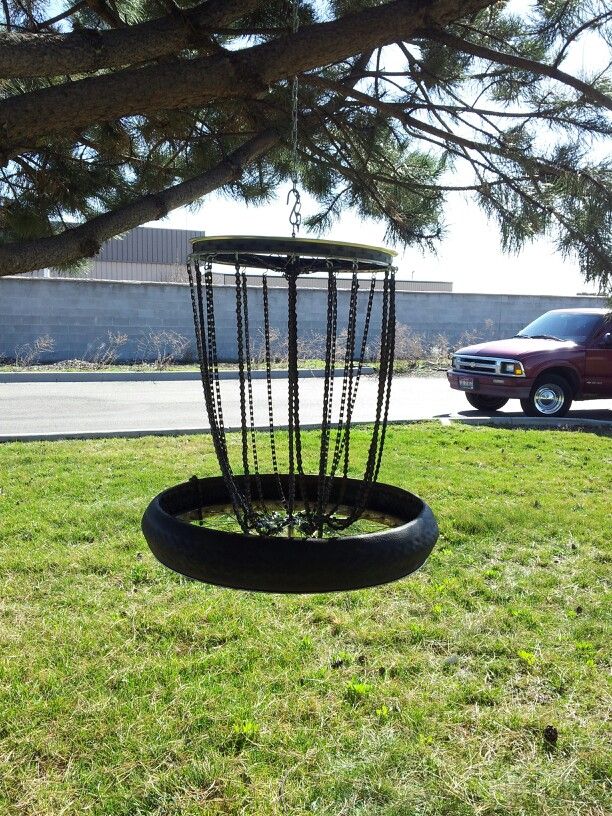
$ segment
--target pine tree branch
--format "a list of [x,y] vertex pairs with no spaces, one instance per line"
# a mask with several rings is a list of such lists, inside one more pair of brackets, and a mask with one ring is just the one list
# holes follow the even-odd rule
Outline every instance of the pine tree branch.
[[[499,186],[506,183],[502,180],[492,181],[482,184],[460,185],[428,184],[419,182],[411,178],[403,178],[396,175],[388,176],[368,171],[368,178],[379,183],[391,186],[395,185],[411,191],[420,191],[433,193],[440,192],[480,192],[485,188]],[[302,149],[301,154],[304,160],[308,162],[314,162],[325,165],[350,181],[363,183],[363,175],[358,175],[354,168],[342,163],[325,152],[313,140],[306,138],[308,151]],[[516,181],[527,181],[529,177],[521,177]]]
[[[38,28],[41,29],[48,28],[72,15],[81,8],[87,4],[87,0],[79,0],[75,4],[55,16],[44,21],[38,24]],[[1,54],[2,44],[0,44],[0,52]]]
[[612,11],[607,11],[599,15],[586,21],[567,36],[563,45],[556,56],[554,62],[554,67],[558,67],[565,57],[570,46],[574,42],[587,30],[601,26],[605,22],[612,20]]
[[[495,156],[522,164],[525,157],[521,152],[514,149],[510,145],[503,147],[470,139],[455,133],[449,129],[441,129],[408,114],[401,103],[386,103],[353,88],[348,88],[342,83],[307,74],[302,80],[317,87],[333,91],[346,97],[351,97],[370,107],[374,108],[383,114],[396,119],[407,127],[436,138],[431,142],[442,148],[451,149],[448,145],[457,145],[461,151],[455,154],[470,162],[475,168],[475,162],[466,151],[473,151],[484,157],[491,171],[500,175],[499,169],[489,161],[488,156]],[[530,155],[529,160],[536,171],[557,177],[568,171],[568,167],[558,166],[543,158]],[[585,179],[589,180],[593,185],[608,193],[607,189],[585,169],[575,168],[573,172]]]
[[7,0],[2,0],[2,5],[5,18],[7,31],[11,33],[12,27],[10,17],[10,12]]
[[420,32],[427,38],[439,42],[464,53],[468,53],[486,60],[527,71],[542,76],[546,76],[580,92],[585,99],[596,105],[612,111],[612,98],[572,75],[556,67],[520,56],[492,49],[485,46],[476,44],[435,27]]
[[[593,242],[592,238],[583,231],[575,228],[558,208],[543,202],[521,186],[513,179],[496,166],[491,166],[491,170],[497,174],[504,183],[508,189],[512,189],[518,196],[526,201],[535,209],[539,210],[555,220],[578,242],[583,245],[598,263],[608,276],[612,275],[612,259],[600,245]],[[506,214],[516,218],[515,212]],[[499,202],[494,203],[499,207]]]
[[146,195],[122,207],[94,218],[84,224],[68,229],[57,235],[29,241],[22,241],[0,245],[0,277],[22,273],[39,268],[64,264],[86,257],[95,255],[104,241],[148,221],[159,219],[173,209],[187,204],[229,183],[237,181],[245,168],[267,152],[280,141],[279,132],[268,129],[246,142],[212,169],[158,193]]
[[[60,235],[28,242],[18,242],[0,245],[0,277],[64,263],[95,254],[103,241],[147,221],[161,218],[170,210],[190,203],[220,187],[239,180],[243,168],[257,161],[286,136],[289,128],[279,124],[276,128],[268,127],[249,140],[216,167],[194,178],[155,194],[149,194],[127,205],[93,219],[83,225],[70,228]],[[357,56],[334,100],[316,111],[303,117],[300,127],[302,134],[316,127],[322,114],[329,115],[334,113],[354,82],[358,82],[370,57],[369,52]],[[3,171],[0,172],[6,183],[12,186]],[[14,191],[15,199],[19,195]]]
[[13,153],[37,147],[43,136],[71,133],[94,123],[111,121],[124,116],[148,114],[163,109],[179,109],[203,104],[213,99],[242,97],[252,98],[267,92],[271,84],[301,72],[346,59],[355,54],[407,37],[433,19],[441,24],[491,4],[493,0],[396,0],[389,3],[344,16],[336,20],[303,27],[298,33],[245,49],[203,59],[173,60],[135,70],[131,69],[42,89],[7,99],[0,103],[0,152],[5,162]]
[[208,0],[178,16],[174,14],[142,23],[109,30],[80,30],[67,33],[16,33],[0,35],[0,78],[6,78],[62,76],[68,74],[85,74],[105,68],[115,68],[177,54],[197,42],[197,33],[205,26],[208,31],[242,17],[263,4],[263,0]]
[[112,28],[120,28],[125,27],[125,23],[114,9],[107,5],[104,0],[86,0],[87,4],[101,20],[105,22]]
[[[347,95],[366,105],[370,106],[410,127],[436,137],[444,141],[448,140],[453,143],[469,149],[481,150],[502,156],[506,156],[507,152],[501,148],[482,142],[478,142],[450,131],[444,130],[406,113],[404,103],[387,103],[352,88]],[[343,86],[339,83],[317,76],[309,74],[304,76],[304,81],[311,85],[329,90],[340,92]]]

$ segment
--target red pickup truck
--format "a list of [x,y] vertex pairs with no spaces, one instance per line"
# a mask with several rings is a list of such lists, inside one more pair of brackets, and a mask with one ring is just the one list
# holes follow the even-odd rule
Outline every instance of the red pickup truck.
[[452,356],[452,365],[447,374],[451,387],[465,392],[468,402],[479,411],[498,411],[510,398],[519,398],[523,412],[529,416],[561,417],[567,413],[573,400],[603,399],[612,398],[612,313],[604,309],[556,309],[547,312],[525,327],[513,338],[477,344],[458,349]]

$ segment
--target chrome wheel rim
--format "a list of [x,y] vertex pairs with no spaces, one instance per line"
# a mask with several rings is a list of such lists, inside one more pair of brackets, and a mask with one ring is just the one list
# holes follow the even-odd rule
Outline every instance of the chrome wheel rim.
[[534,396],[534,404],[539,413],[546,415],[550,415],[555,413],[562,408],[565,398],[563,391],[560,386],[553,384],[544,384],[537,389]]

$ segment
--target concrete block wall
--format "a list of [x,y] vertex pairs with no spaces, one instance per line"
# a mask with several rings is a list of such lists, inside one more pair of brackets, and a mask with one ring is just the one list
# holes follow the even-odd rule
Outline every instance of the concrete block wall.
[[[0,358],[12,360],[17,349],[33,342],[39,337],[47,334],[55,340],[54,351],[41,357],[40,362],[52,362],[70,359],[87,359],[104,352],[110,333],[127,335],[128,340],[119,351],[118,361],[142,360],[142,340],[150,333],[173,331],[189,339],[190,345],[185,357],[194,358],[192,311],[189,287],[183,284],[23,278],[0,278]],[[604,298],[472,294],[437,292],[397,292],[397,321],[429,340],[442,333],[453,346],[468,332],[497,337],[510,336],[541,313],[556,308],[605,306]],[[221,359],[231,360],[236,358],[235,291],[230,287],[216,287],[215,303],[218,350]],[[304,336],[324,334],[326,321],[326,291],[319,289],[305,289],[298,293],[299,325]],[[261,345],[263,322],[261,288],[253,287],[249,289],[249,322],[253,348]],[[286,289],[269,289],[271,324],[282,336],[286,335]],[[339,332],[346,321],[349,293],[338,292]],[[375,344],[380,321],[380,298],[377,294],[372,319],[371,341]],[[363,313],[366,301],[365,291],[360,295],[359,310]]]

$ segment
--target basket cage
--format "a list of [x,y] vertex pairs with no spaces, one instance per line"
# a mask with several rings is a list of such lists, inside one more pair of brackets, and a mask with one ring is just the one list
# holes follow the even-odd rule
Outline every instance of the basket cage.
[[[187,263],[196,340],[205,403],[214,449],[234,514],[244,534],[264,536],[296,533],[310,537],[334,536],[361,517],[380,469],[388,419],[395,346],[395,270],[392,251],[324,241],[238,237],[230,238],[196,239]],[[300,360],[322,359],[322,405],[316,440],[304,438],[300,407]],[[375,411],[366,447],[351,445],[351,434],[358,391],[366,362],[375,356],[377,360]],[[220,378],[220,362],[238,360],[238,388],[240,412],[239,443],[231,442],[224,414],[230,386]],[[216,265],[233,266],[233,287],[217,287],[213,281]],[[343,484],[358,475],[361,488],[346,507]],[[277,496],[271,501],[261,479],[271,474],[276,478]],[[300,289],[299,281],[313,273],[317,279],[316,289]],[[282,381],[274,377],[274,367],[286,359],[287,376]],[[317,479],[316,495],[305,487],[305,479],[314,475]],[[268,285],[272,275],[285,278],[284,287]],[[220,322],[231,323],[233,331],[216,332]],[[252,376],[255,366],[264,370],[263,381]],[[258,285],[249,285],[249,271],[255,271]],[[308,299],[308,310],[300,307],[303,292]],[[338,280],[346,278],[348,288],[338,288]],[[197,506],[207,505],[203,495]],[[201,482],[193,479],[194,491]]]

